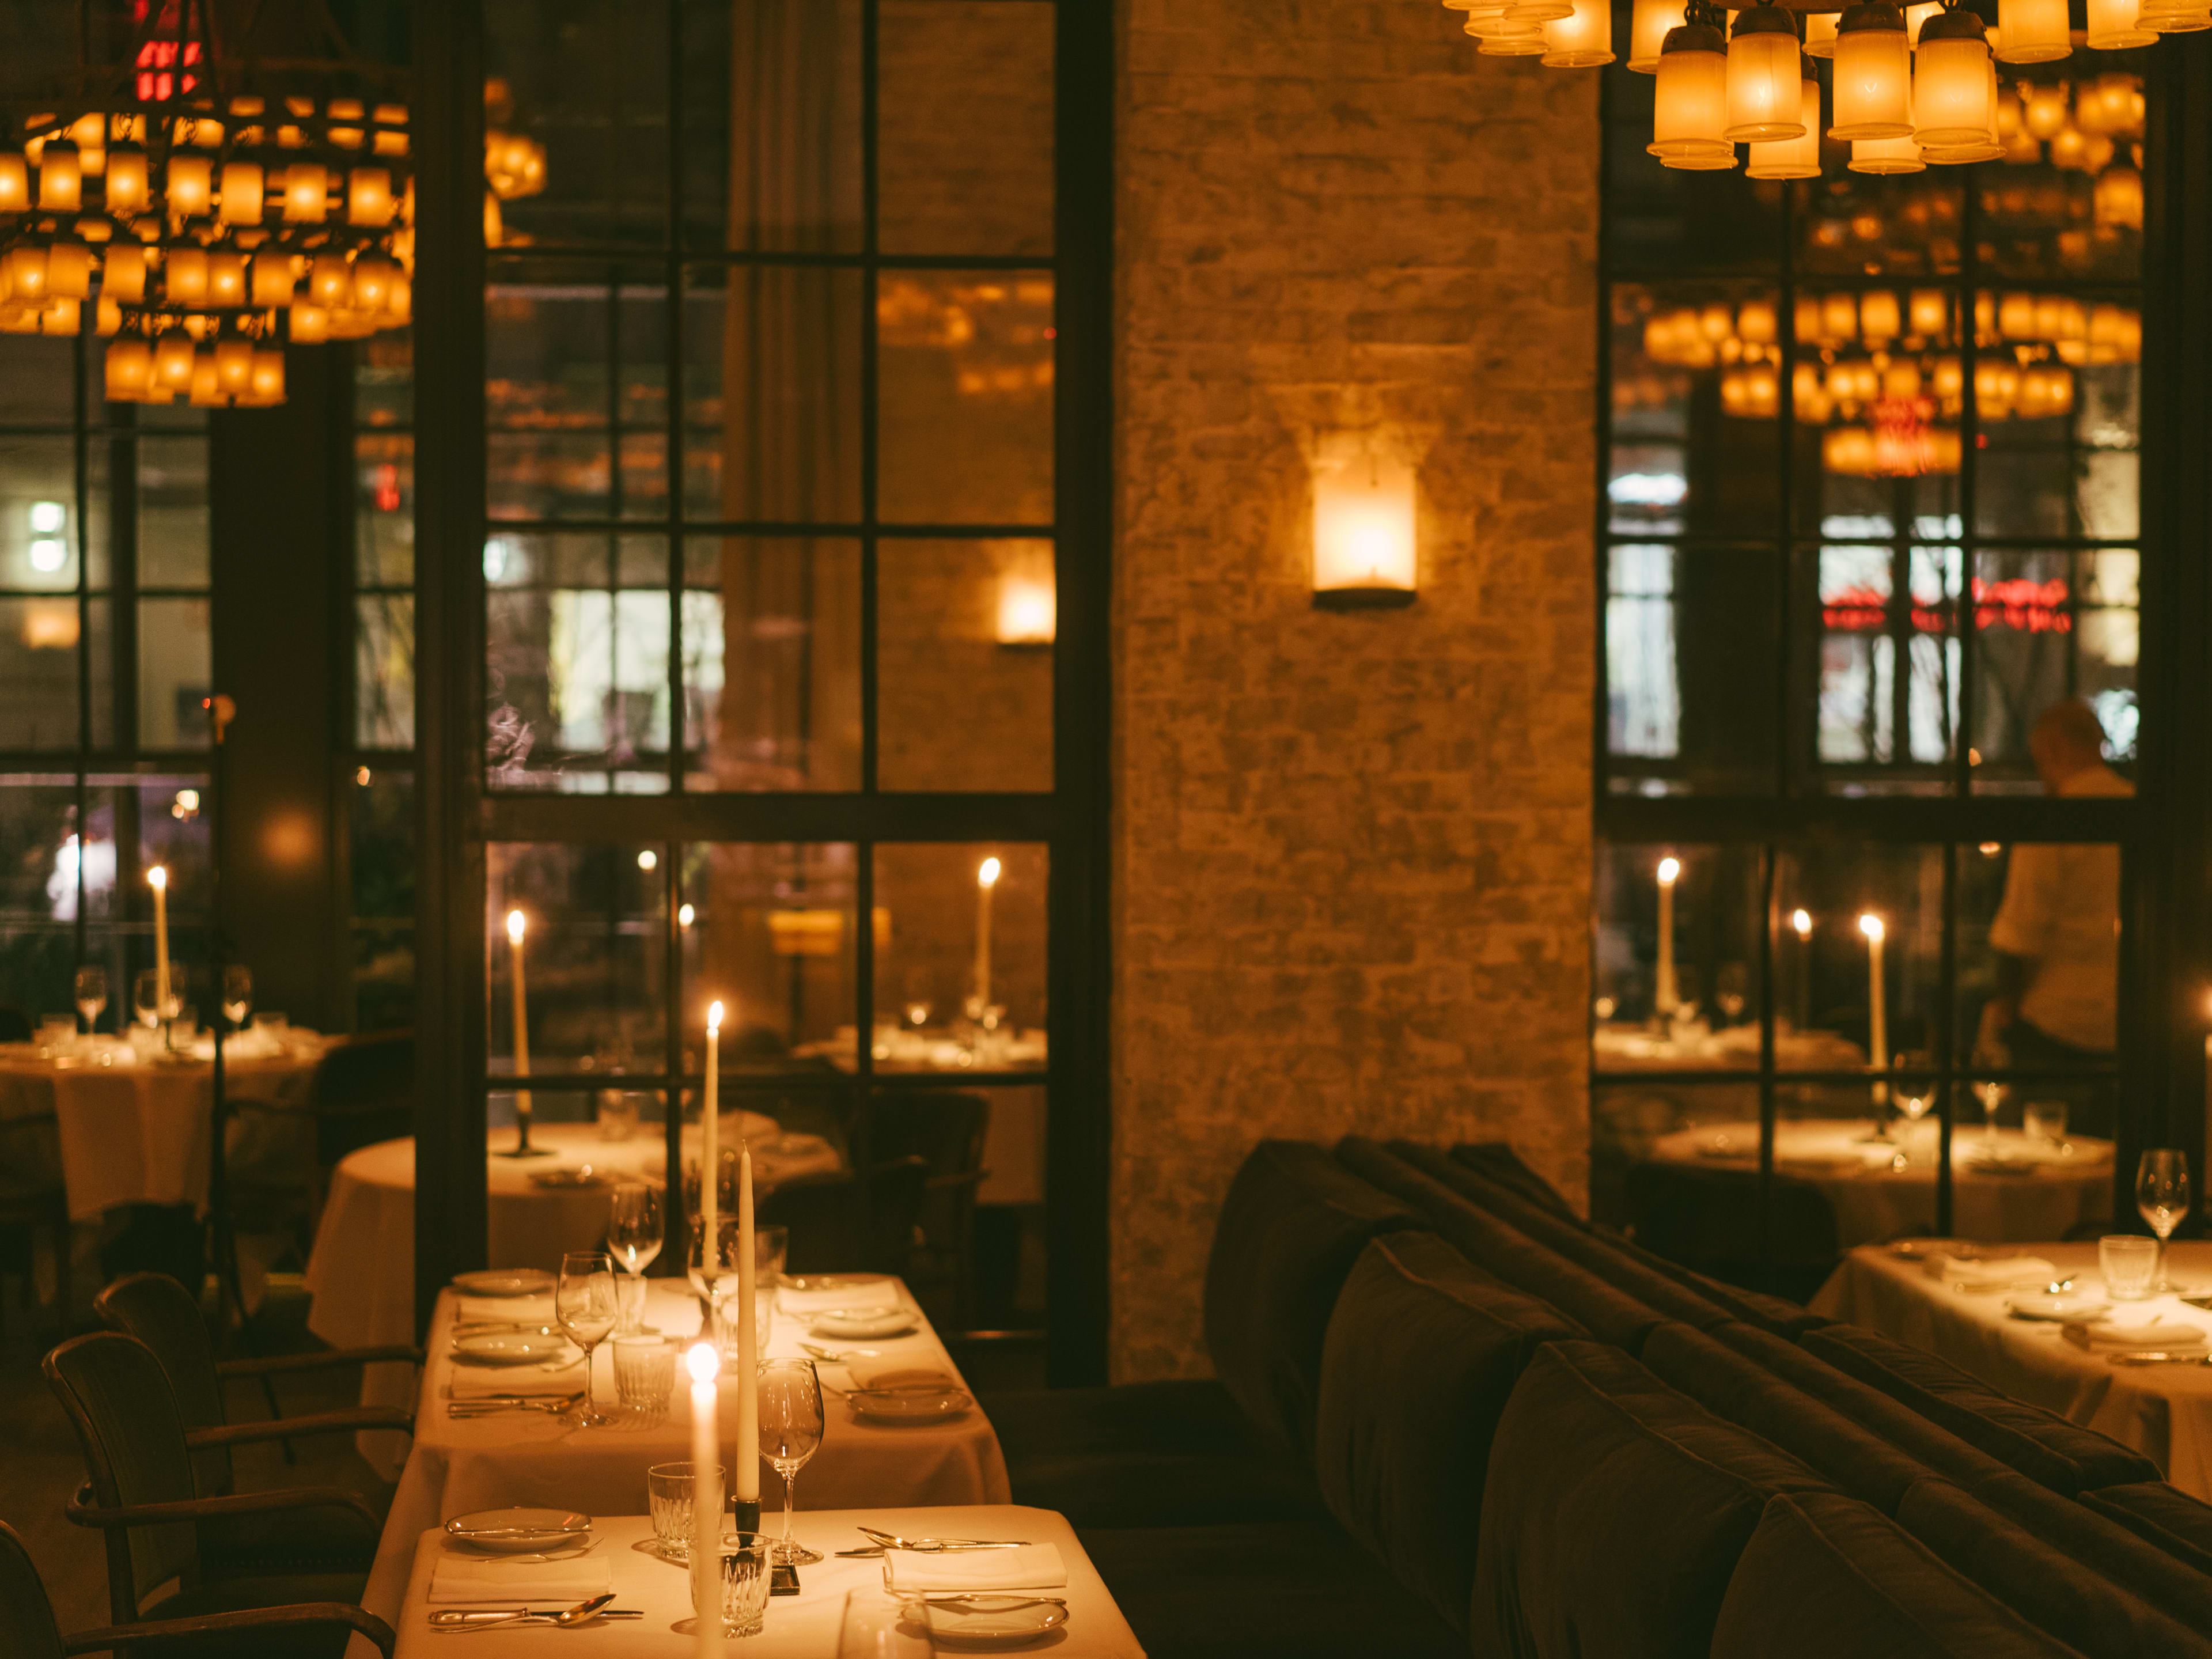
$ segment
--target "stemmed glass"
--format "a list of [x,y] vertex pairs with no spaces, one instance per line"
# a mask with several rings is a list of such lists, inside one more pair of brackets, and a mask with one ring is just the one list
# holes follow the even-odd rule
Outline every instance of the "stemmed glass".
[[[1933,1057],[1925,1050],[1901,1051],[1895,1055],[1891,1086],[1892,1100],[1911,1124],[1917,1125],[1933,1104],[1935,1091]],[[1901,1145],[1893,1161],[1893,1167],[1902,1170],[1909,1163],[1908,1151]]]
[[250,969],[243,964],[229,964],[224,969],[221,1001],[222,1013],[234,1031],[242,1029],[251,1011],[252,1001],[252,980]]
[[617,1317],[617,1303],[612,1261],[600,1252],[570,1252],[562,1257],[556,1291],[555,1316],[564,1332],[584,1350],[586,1389],[574,1415],[563,1419],[580,1427],[605,1426],[614,1420],[597,1412],[592,1372],[592,1351],[613,1331]]
[[2185,1153],[2175,1149],[2149,1149],[2141,1154],[2136,1190],[2139,1212],[2159,1239],[2158,1290],[2172,1289],[2166,1273],[2166,1241],[2188,1213],[2191,1204],[2191,1178]]
[[760,1455],[769,1460],[786,1485],[782,1533],[774,1549],[775,1560],[796,1565],[820,1562],[822,1554],[797,1543],[792,1536],[795,1475],[820,1447],[824,1430],[823,1406],[814,1362],[809,1359],[773,1359],[758,1367],[758,1433]]
[[97,964],[82,966],[75,971],[74,994],[76,1007],[84,1021],[86,1032],[89,1035],[96,1030],[96,1021],[108,1002],[108,988],[105,967]]
[[134,979],[132,1004],[135,1016],[139,1024],[149,1030],[158,1028],[162,1015],[158,994],[159,977],[156,969],[145,969],[137,974]]
[[623,1298],[622,1335],[639,1334],[643,1303],[642,1273],[661,1252],[665,1237],[660,1189],[644,1183],[627,1183],[617,1187],[612,1194],[606,1242],[615,1259],[637,1282]]

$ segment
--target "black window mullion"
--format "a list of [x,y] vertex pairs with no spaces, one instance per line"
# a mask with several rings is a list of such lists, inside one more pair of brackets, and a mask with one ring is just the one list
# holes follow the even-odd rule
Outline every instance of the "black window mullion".
[[[860,122],[863,252],[863,324],[860,343],[860,613],[861,790],[872,794],[878,787],[878,568],[879,365],[878,361],[879,154],[878,129],[879,53],[878,0],[863,0],[861,9],[861,95]],[[860,1028],[864,1044],[870,1027]]]

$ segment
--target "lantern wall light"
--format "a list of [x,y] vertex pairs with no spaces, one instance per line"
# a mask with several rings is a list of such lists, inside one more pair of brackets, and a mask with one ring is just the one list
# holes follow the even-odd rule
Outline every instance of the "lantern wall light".
[[1314,605],[1339,611],[1407,606],[1416,600],[1416,489],[1414,465],[1371,436],[1340,435],[1322,442],[1312,465]]

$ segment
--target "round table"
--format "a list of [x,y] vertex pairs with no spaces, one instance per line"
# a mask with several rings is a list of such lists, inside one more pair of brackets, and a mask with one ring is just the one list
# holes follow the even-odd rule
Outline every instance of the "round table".
[[[315,1334],[339,1347],[410,1341],[414,1336],[413,1278],[415,1145],[410,1138],[362,1147],[336,1166],[307,1269],[306,1286],[313,1299],[307,1326]],[[556,1155],[523,1159],[502,1157],[517,1141],[512,1127],[491,1131],[488,1190],[488,1266],[556,1269],[565,1252],[603,1247],[613,1184],[630,1180],[659,1184],[665,1177],[665,1146],[658,1126],[642,1127],[626,1141],[604,1141],[592,1124],[540,1123],[532,1128],[532,1143]],[[836,1149],[817,1135],[783,1135],[775,1120],[755,1112],[722,1114],[719,1129],[724,1148],[751,1143],[757,1188],[763,1192],[797,1176],[833,1173],[844,1167]],[[532,1179],[554,1170],[586,1166],[611,1178],[607,1185],[547,1187]],[[684,1140],[695,1161],[699,1130],[687,1125]]]
[[[2061,1239],[2074,1224],[2108,1214],[2114,1152],[2112,1141],[2075,1134],[2057,1146],[2015,1128],[1958,1127],[1953,1146],[1953,1235],[1987,1242]],[[1869,1143],[1871,1119],[1800,1119],[1776,1122],[1775,1157],[1777,1174],[1813,1182],[1832,1202],[1842,1248],[1932,1230],[1938,1124],[1893,1124],[1891,1143]],[[1649,1154],[1656,1162],[1750,1172],[1758,1167],[1759,1124],[1743,1120],[1681,1129],[1658,1138]],[[1901,1170],[1894,1163],[1900,1149],[1908,1160]]]

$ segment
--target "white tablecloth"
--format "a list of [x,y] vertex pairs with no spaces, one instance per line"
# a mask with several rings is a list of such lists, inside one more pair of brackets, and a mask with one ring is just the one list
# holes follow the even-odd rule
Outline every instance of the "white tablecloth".
[[[881,1565],[874,1559],[840,1559],[833,1552],[860,1545],[858,1523],[915,1533],[948,1533],[1052,1543],[1066,1567],[1066,1587],[1037,1592],[1066,1601],[1069,1620],[1050,1640],[1019,1650],[1051,1652],[1060,1659],[1142,1659],[1144,1651],[1066,1519],[1053,1511],[1003,1504],[941,1509],[868,1506],[803,1514],[795,1522],[795,1535],[827,1559],[799,1571],[800,1595],[770,1598],[761,1635],[726,1650],[750,1659],[839,1659],[839,1633],[848,1593],[874,1601],[881,1600]],[[556,1632],[543,1626],[470,1632],[467,1650],[485,1659],[524,1659],[558,1648],[586,1656],[658,1656],[685,1659],[694,1651],[692,1638],[673,1628],[690,1617],[687,1571],[647,1552],[653,1529],[648,1517],[630,1515],[596,1517],[597,1550],[609,1559],[617,1606],[643,1609],[642,1620],[598,1623]],[[422,1659],[447,1653],[447,1638],[428,1627],[429,1575],[447,1540],[432,1533],[420,1541],[403,1612],[395,1620],[399,1659]],[[353,1652],[374,1651],[357,1637]]]
[[[1924,1263],[1896,1258],[1885,1249],[1870,1247],[1852,1251],[1811,1304],[1813,1310],[1875,1330],[1937,1355],[2008,1395],[2038,1405],[2111,1436],[2150,1456],[2183,1491],[2212,1502],[2212,1369],[2201,1365],[2118,1366],[2064,1340],[2057,1323],[2017,1320],[2006,1312],[2004,1294],[1973,1293],[1947,1287],[1929,1276]],[[2075,1278],[2075,1292],[2101,1293],[2094,1244],[2036,1243],[2022,1247]],[[2168,1295],[2138,1303],[2113,1304],[2115,1317],[2130,1323],[2152,1317],[2212,1333],[2212,1315]],[[2177,1243],[2169,1248],[2169,1276],[2193,1293],[2212,1292],[2212,1243]]]
[[[2081,1221],[2108,1216],[2112,1172],[2111,1141],[2071,1135],[2064,1153],[2016,1129],[1961,1127],[1954,1131],[1953,1148],[1954,1231],[1959,1237],[1996,1242],[2059,1237]],[[1816,1183],[1834,1206],[1840,1243],[1847,1247],[1933,1229],[1937,1124],[1892,1124],[1894,1145],[1865,1144],[1871,1120],[1803,1119],[1777,1121],[1775,1149],[1778,1173]],[[1650,1155],[1656,1161],[1747,1171],[1757,1168],[1759,1125],[1750,1121],[1699,1126],[1661,1136]],[[2029,1166],[2018,1173],[1991,1172],[1974,1166],[1992,1152],[2007,1161]],[[1900,1146],[1910,1160],[1902,1170],[1892,1166]]]
[[[211,1058],[141,1058],[125,1044],[106,1041],[58,1057],[28,1044],[0,1045],[0,1122],[29,1122],[52,1118],[60,1176],[72,1220],[94,1221],[110,1207],[133,1203],[204,1206],[208,1190],[213,1098]],[[226,1047],[226,1098],[284,1106],[305,1103],[322,1044],[308,1032],[283,1048],[249,1035]],[[230,1148],[234,1166],[253,1126],[234,1118]],[[32,1172],[17,1169],[11,1174],[37,1179]]]
[[[595,1514],[621,1514],[643,1507],[646,1468],[690,1456],[688,1392],[679,1385],[667,1419],[651,1428],[571,1429],[548,1414],[523,1412],[455,1420],[446,1413],[454,1368],[449,1352],[459,1300],[451,1291],[441,1296],[428,1340],[414,1445],[400,1479],[362,1605],[394,1619],[421,1532],[469,1510],[514,1504],[574,1506]],[[805,1508],[1003,1503],[1011,1497],[1003,1453],[980,1407],[947,1422],[893,1426],[866,1422],[826,1389],[823,1444],[798,1477],[797,1502]],[[931,1326],[901,1290],[917,1326],[912,1334],[861,1344],[883,1354],[884,1362],[958,1372]],[[699,1327],[697,1303],[679,1280],[653,1280],[645,1320],[669,1335],[695,1335]],[[800,1319],[779,1310],[773,1322],[768,1356],[802,1358],[801,1340],[840,1349],[851,1344],[813,1336]],[[603,1407],[614,1400],[611,1350],[604,1344],[594,1355],[594,1388]],[[763,1465],[763,1510],[779,1508],[782,1489],[772,1469]],[[733,1431],[735,1395],[723,1390],[724,1433]],[[550,1303],[517,1304],[518,1317],[542,1317]],[[472,1316],[487,1304],[471,1300]]]

